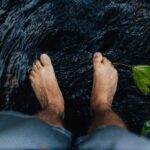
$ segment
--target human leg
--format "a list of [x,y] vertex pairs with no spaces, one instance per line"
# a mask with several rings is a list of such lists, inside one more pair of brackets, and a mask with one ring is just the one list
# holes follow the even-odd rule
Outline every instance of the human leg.
[[94,76],[92,93],[91,100],[91,108],[93,112],[93,121],[88,131],[88,132],[87,136],[86,136],[79,138],[76,144],[76,149],[81,150],[87,150],[85,149],[92,150],[130,150],[134,149],[139,150],[149,150],[150,148],[150,141],[144,138],[138,136],[127,131],[127,128],[125,124],[119,116],[113,111],[111,107],[114,95],[116,91],[117,86],[118,78],[117,72],[109,60],[101,55],[100,53],[96,53],[93,58]]
[[126,129],[126,126],[122,120],[111,108],[113,98],[116,92],[118,79],[118,75],[116,70],[110,61],[106,58],[101,55],[101,53],[95,53],[95,54],[93,58],[93,65],[94,69],[93,76],[94,77],[93,82],[93,86],[91,98],[91,107],[93,114],[93,122],[90,128],[89,129],[89,133],[100,127],[108,125],[115,125],[122,128]]
[[57,81],[52,64],[50,58],[46,55],[44,54],[40,56],[40,61],[37,60],[34,64],[30,75],[29,77],[31,81],[31,84],[35,93],[37,98],[41,105],[43,110],[34,116],[38,117],[37,118],[42,120],[50,124],[56,125],[62,127],[63,127],[64,106],[64,100]]
[[33,66],[30,76],[31,84],[38,99],[43,109],[43,110],[34,116],[30,116],[13,112],[0,112],[0,121],[1,122],[0,127],[0,149],[42,149],[61,150],[65,150],[70,148],[71,142],[71,133],[64,129],[63,127],[64,105],[64,100],[58,85],[52,65],[49,57],[45,54],[41,56],[40,61],[36,61]]

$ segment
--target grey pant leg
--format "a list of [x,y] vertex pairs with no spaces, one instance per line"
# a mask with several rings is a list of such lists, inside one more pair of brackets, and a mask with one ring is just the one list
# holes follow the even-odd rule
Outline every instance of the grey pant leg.
[[134,134],[122,129],[115,126],[108,126],[106,127],[97,129],[96,131],[91,134],[87,136],[79,138],[76,144],[76,149],[79,150],[150,150],[150,141],[147,139]]
[[34,117],[32,117],[25,115],[13,112],[1,112],[0,115],[0,149],[5,150],[5,149],[10,150],[8,149],[22,150],[27,149],[29,150],[34,149],[38,150],[42,149],[51,150],[65,150],[69,148],[70,147],[71,139],[71,133],[62,128],[56,127],[52,125],[46,123]]

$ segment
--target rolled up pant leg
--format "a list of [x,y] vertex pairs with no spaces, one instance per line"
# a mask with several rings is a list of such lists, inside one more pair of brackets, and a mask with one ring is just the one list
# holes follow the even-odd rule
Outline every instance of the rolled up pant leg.
[[91,134],[87,136],[79,138],[76,144],[76,149],[79,150],[150,150],[150,141],[147,139],[134,134],[127,131],[123,129],[119,128],[115,126],[106,126],[108,127],[99,128],[94,132]]
[[19,150],[30,149],[43,150],[41,149],[48,150],[64,150],[69,149],[71,141],[71,133],[64,129],[65,128],[60,128],[46,123],[34,117],[32,117],[18,113],[14,112],[1,112],[0,115],[0,149],[12,149]]

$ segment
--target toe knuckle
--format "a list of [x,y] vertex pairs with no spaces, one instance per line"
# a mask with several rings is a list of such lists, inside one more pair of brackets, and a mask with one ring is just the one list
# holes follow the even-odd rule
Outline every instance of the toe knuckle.
[[30,81],[32,77],[30,74],[29,77]]
[[96,57],[94,60],[95,63],[98,63],[99,61],[98,57],[97,59]]
[[107,58],[105,57],[103,57],[103,60],[107,60]]

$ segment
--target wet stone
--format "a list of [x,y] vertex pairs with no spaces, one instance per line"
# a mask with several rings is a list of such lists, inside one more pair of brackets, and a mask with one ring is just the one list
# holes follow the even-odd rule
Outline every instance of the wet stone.
[[[47,53],[51,58],[55,68],[57,77],[65,99],[66,105],[66,127],[77,135],[84,134],[91,121],[89,104],[92,85],[92,68],[91,61],[93,53],[97,51],[101,52],[113,62],[135,65],[142,64],[150,64],[150,9],[150,5],[149,1],[133,0],[100,0],[102,1],[94,0],[54,0],[50,1],[32,0],[2,0],[0,3],[0,97],[1,99],[0,110],[13,110],[29,114],[34,114],[41,110],[40,106],[33,92],[28,78],[33,62],[38,59],[41,53]],[[145,96],[138,91],[133,82],[131,72],[127,69],[122,67],[118,67],[119,75],[119,84],[117,93],[113,105],[113,109],[124,119],[131,130],[135,132],[139,132],[144,121],[150,118],[150,96]]]

